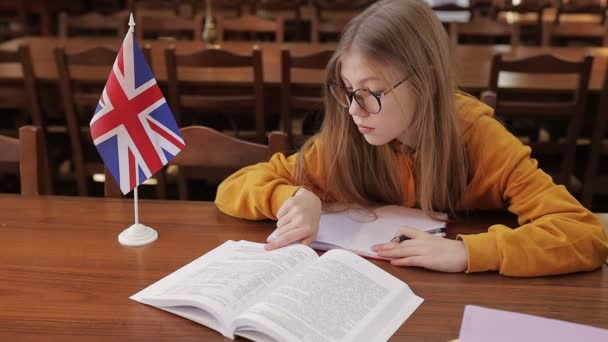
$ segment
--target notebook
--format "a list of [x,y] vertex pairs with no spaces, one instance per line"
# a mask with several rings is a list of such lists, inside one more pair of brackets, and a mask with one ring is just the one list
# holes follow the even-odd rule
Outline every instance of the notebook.
[[[406,226],[423,231],[440,230],[442,231],[434,235],[445,236],[445,221],[433,219],[426,215],[422,210],[394,205],[372,208],[375,217],[369,209],[354,208],[340,211],[323,212],[321,216],[319,230],[316,240],[310,246],[318,250],[345,249],[362,256],[378,259],[388,260],[379,256],[370,249],[372,245],[389,242],[398,233],[400,226]],[[436,214],[442,220],[447,219],[447,214]],[[266,240],[271,241],[276,237],[274,231]]]
[[558,342],[562,341],[587,342],[608,342],[608,330],[564,321],[525,314],[499,310],[470,305],[466,305],[459,337],[459,342],[484,342],[488,341],[499,342],[532,342],[545,341]]

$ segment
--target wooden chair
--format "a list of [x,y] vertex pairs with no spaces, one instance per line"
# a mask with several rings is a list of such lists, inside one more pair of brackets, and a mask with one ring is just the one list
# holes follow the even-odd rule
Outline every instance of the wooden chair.
[[[9,110],[13,110],[21,112],[16,116],[15,128],[3,133],[15,136],[17,129],[31,121],[35,125],[40,127],[42,138],[46,144],[47,140],[46,123],[41,109],[37,83],[35,77],[30,49],[28,45],[20,45],[17,51],[0,50],[0,64],[7,63],[17,63],[21,66],[23,77],[23,84],[18,84],[10,83],[4,84],[0,84],[0,109]],[[49,194],[53,193],[53,174],[51,164],[47,164],[44,170],[44,177],[50,181],[45,183],[45,193]]]
[[[0,64],[20,64],[23,75],[23,82],[15,83],[0,83],[0,109],[18,110],[23,112],[21,116],[17,118],[15,132],[16,134],[16,128],[27,123],[29,114],[34,124],[44,128],[43,117],[40,106],[38,90],[35,77],[30,49],[28,45],[20,45],[17,51],[5,50],[0,50]],[[5,134],[10,132],[2,132]]]
[[21,194],[26,195],[43,195],[48,194],[46,184],[51,180],[45,177],[46,173],[47,161],[46,144],[40,127],[30,126],[22,126],[19,130],[19,139],[4,136],[0,136],[0,173],[18,174],[20,179],[21,187]]
[[[213,4],[212,11],[214,16],[233,17],[239,17],[243,15],[246,11],[246,3],[249,1],[241,0],[225,0],[221,1],[214,1]],[[199,14],[205,17],[206,13],[206,1],[192,0],[193,13]]]
[[292,121],[292,116],[294,111],[319,112],[323,111],[323,90],[319,91],[318,86],[313,86],[309,84],[298,84],[291,81],[291,70],[298,69],[324,71],[334,52],[330,50],[324,51],[310,55],[302,56],[295,56],[291,54],[288,48],[283,48],[281,52],[281,67],[282,71],[281,84],[281,114],[282,130],[291,138],[293,134]]
[[[169,104],[180,125],[184,122],[183,110],[193,110],[199,113],[221,113],[229,115],[255,113],[255,120],[256,140],[261,143],[265,138],[265,122],[264,99],[262,56],[259,47],[254,47],[251,55],[240,55],[219,49],[202,49],[189,54],[177,54],[173,46],[165,49],[165,57],[168,79],[168,92]],[[231,83],[221,83],[206,81],[186,81],[180,78],[180,71],[181,67],[198,68],[251,68],[252,74],[252,82],[246,85]],[[200,90],[203,85],[207,87],[205,91]],[[233,128],[237,130],[238,136],[238,129],[234,123]]]
[[179,8],[182,1],[180,0],[126,0],[126,9],[130,12],[136,14],[142,14],[153,16],[162,16],[169,15],[167,16],[179,15]]
[[509,17],[509,15],[514,14],[519,17],[528,16],[534,16],[535,20],[530,22],[530,21],[518,19],[514,21],[519,24],[520,36],[520,40],[526,38],[532,40],[537,44],[541,43],[542,39],[543,19],[544,12],[546,8],[550,7],[550,0],[523,0],[519,1],[511,0],[505,0],[495,6],[493,19],[501,21],[511,24]]
[[317,43],[327,41],[338,41],[340,37],[343,30],[350,20],[351,19],[340,19],[326,20],[322,21],[317,18],[313,18],[311,21],[311,32],[310,41],[313,43]]
[[[586,1],[582,3],[571,1],[567,3],[560,2],[558,9],[553,22],[544,22],[542,46],[569,44],[571,42],[580,42],[586,45],[608,45],[608,24],[606,21],[606,14],[607,6],[599,1]],[[581,18],[570,21],[566,20],[569,15],[585,15],[585,18]]]
[[202,41],[203,18],[201,15],[197,15],[192,18],[187,18],[175,15],[157,16],[152,16],[140,13],[138,13],[136,21],[137,27],[135,31],[138,40],[142,40],[150,35],[156,38],[161,38],[180,39],[184,37],[196,41]]
[[507,39],[512,46],[518,46],[520,43],[520,27],[518,23],[514,23],[510,24],[497,21],[491,18],[485,17],[475,16],[469,23],[451,23],[449,26],[449,33],[452,44],[456,45],[469,42],[478,43],[479,39],[490,44],[495,44],[498,39]]
[[256,40],[260,34],[273,34],[275,43],[284,43],[284,18],[279,16],[273,19],[266,19],[250,15],[246,15],[238,18],[226,18],[222,16],[217,16],[217,30],[219,41],[225,41],[229,32],[244,34],[248,35],[250,40]]
[[600,101],[592,135],[591,148],[585,171],[583,186],[582,204],[591,210],[593,202],[593,195],[599,193],[604,193],[608,192],[608,173],[605,169],[605,164],[608,154],[608,145],[606,141],[606,128],[608,121],[608,68],[604,77],[603,88],[600,97]]
[[[90,74],[100,74],[107,75],[117,56],[118,50],[105,47],[97,47],[67,54],[63,47],[56,47],[54,51],[59,77],[59,83],[66,119],[71,148],[71,160],[74,171],[73,176],[76,182],[78,194],[82,196],[89,196],[89,189],[87,185],[87,179],[94,174],[103,173],[103,163],[91,140],[89,129],[89,122],[96,108],[107,78],[92,78]],[[71,72],[73,67],[78,67],[81,77],[73,77]],[[149,46],[141,49],[145,58],[149,61]]]
[[559,24],[563,15],[574,14],[587,14],[597,16],[599,17],[599,23],[604,24],[606,20],[606,12],[608,9],[608,5],[602,0],[590,0],[582,1],[578,0],[574,1],[568,1],[558,0],[557,12],[555,18],[554,22]]
[[123,38],[126,34],[129,12],[123,11],[110,15],[104,15],[99,13],[93,12],[78,16],[70,16],[65,12],[61,12],[59,16],[59,27],[58,32],[60,37],[65,38],[71,36],[84,35],[89,36],[98,35],[106,35],[110,34],[119,38]]
[[[266,161],[275,153],[284,151],[284,134],[272,132],[269,137],[269,143],[272,147],[238,139],[204,126],[190,126],[180,129],[185,142],[186,147],[168,164],[178,166],[177,180],[179,200],[185,200],[189,198],[188,181],[196,179],[209,179],[218,182],[227,177],[242,167]],[[115,181],[106,182],[106,197],[119,197],[120,191]]]
[[594,45],[603,46],[608,45],[608,23],[586,23],[566,22],[562,23],[544,22],[542,46],[559,45],[560,40],[562,42],[581,41],[588,45]]
[[[576,140],[580,135],[586,103],[589,79],[593,59],[589,54],[581,61],[574,62],[562,60],[550,55],[541,55],[513,61],[504,60],[501,55],[495,55],[493,59],[490,77],[490,91],[482,94],[482,100],[495,108],[497,116],[505,120],[508,125],[515,125],[518,120],[530,120],[534,124],[532,133],[526,132],[528,143],[531,147],[533,157],[540,159],[539,163],[546,171],[553,174],[554,181],[561,184],[568,185],[574,167],[576,148]],[[499,87],[499,74],[504,72],[533,75],[578,75],[577,86],[573,91],[573,95],[566,101],[552,97],[546,98],[537,94],[517,95],[510,94],[508,90]],[[565,128],[566,132],[560,135],[553,130],[549,142],[538,138],[538,130],[540,126],[548,129],[557,128]],[[553,171],[548,168],[549,164],[542,164],[547,157],[558,158],[559,166],[558,170]],[[520,136],[524,135],[515,131],[514,134]]]
[[0,41],[16,38],[28,34],[28,24],[27,17],[26,2],[22,0],[23,1],[13,1],[12,4],[5,3],[0,6]]

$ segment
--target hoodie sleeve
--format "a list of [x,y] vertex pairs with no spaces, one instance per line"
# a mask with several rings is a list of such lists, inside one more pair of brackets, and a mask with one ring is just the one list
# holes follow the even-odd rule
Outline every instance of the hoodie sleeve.
[[479,116],[466,135],[467,151],[472,177],[461,205],[462,209],[498,208],[505,207],[518,216],[519,227],[513,228],[500,224],[492,225],[486,233],[459,236],[465,243],[468,254],[468,272],[498,270],[501,274],[513,276],[532,276],[558,274],[597,269],[608,257],[608,240],[604,229],[596,217],[586,209],[561,185],[554,184],[550,176],[538,168],[537,162],[530,157],[531,149],[510,133],[496,120],[488,116]]
[[[215,201],[216,206],[224,213],[235,217],[253,220],[271,219],[276,220],[276,215],[283,202],[293,195],[301,187],[296,184],[295,176],[297,153],[288,157],[278,152],[269,161],[245,167],[228,177],[219,185]],[[317,159],[319,142],[317,140],[306,153],[307,172],[316,172],[318,163]],[[314,174],[312,178],[316,178]]]

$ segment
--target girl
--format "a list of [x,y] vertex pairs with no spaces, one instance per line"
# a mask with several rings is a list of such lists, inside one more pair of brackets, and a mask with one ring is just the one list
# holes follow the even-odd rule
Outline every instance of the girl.
[[468,96],[457,93],[451,71],[448,38],[441,24],[430,8],[421,0],[386,0],[377,2],[349,23],[327,68],[324,121],[320,132],[303,146],[300,153],[287,157],[276,153],[269,162],[246,167],[226,179],[219,187],[216,200],[218,208],[229,215],[249,219],[277,219],[277,239],[267,245],[267,249],[275,249],[299,240],[305,244],[312,243],[317,234],[322,204],[331,202],[365,206],[392,204],[421,208],[428,212],[506,208],[518,215],[521,226],[515,229],[499,224],[491,226],[486,233],[459,236],[455,241],[402,227],[400,233],[411,238],[400,243],[394,242],[373,246],[380,256],[392,258],[392,265],[421,267],[448,272],[473,272],[496,270],[505,275],[520,276],[548,275],[594,269],[600,266],[608,255],[608,240],[602,227],[594,215],[584,208],[561,186],[555,185],[530,156],[531,151],[494,119],[492,109]]

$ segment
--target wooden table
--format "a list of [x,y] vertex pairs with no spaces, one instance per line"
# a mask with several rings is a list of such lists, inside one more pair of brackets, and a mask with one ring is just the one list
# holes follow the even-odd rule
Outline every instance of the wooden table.
[[[13,195],[2,195],[0,201],[0,341],[37,341],[41,339],[68,341],[96,340],[213,341],[224,340],[220,334],[196,323],[128,299],[133,294],[229,239],[263,241],[273,228],[273,222],[254,222],[235,219],[220,213],[211,202],[140,201],[141,222],[156,228],[160,239],[148,246],[133,248],[121,247],[117,241],[118,233],[133,222],[133,205],[130,200],[56,197],[29,198]],[[472,304],[545,316],[604,328],[608,328],[608,266],[593,272],[562,276],[521,279],[504,277],[492,272],[479,274],[447,274],[412,268],[399,268],[382,261],[372,262],[408,283],[425,301],[392,338],[396,341],[447,341],[458,336],[464,305]],[[513,217],[500,214],[475,215],[449,226],[449,235],[483,231],[491,222],[515,225]]]
[[[608,57],[608,47],[542,47],[522,46],[514,48],[502,45],[460,45],[453,49],[452,58],[459,86],[468,91],[476,93],[487,89],[491,64],[491,58],[494,53],[507,53],[510,57],[521,58],[546,53],[553,54],[566,59],[581,59],[586,52],[595,56],[590,84],[591,92],[599,92],[602,86]],[[53,48],[58,45],[64,46],[68,52],[78,51],[87,48],[102,45],[118,48],[122,41],[115,39],[95,39],[73,38],[66,39],[51,37],[31,37],[16,39],[0,44],[1,49],[15,50],[21,44],[30,44],[36,76],[44,83],[57,84],[58,75],[53,55]],[[335,50],[335,44],[290,43],[286,44],[268,43],[259,43],[263,56],[264,80],[266,87],[278,89],[281,77],[280,52],[282,47],[286,46],[295,54],[309,54],[325,50]],[[573,89],[574,79],[568,77],[558,77],[551,80],[514,75],[510,77],[501,77],[501,86],[532,91]],[[152,68],[159,82],[163,83],[166,79],[166,71],[164,57],[164,49],[173,43],[178,52],[191,52],[204,47],[204,43],[188,41],[166,41],[159,40],[145,42],[140,45],[150,44],[152,51]],[[179,78],[190,79],[198,79],[248,83],[252,78],[250,73],[234,70],[207,70],[185,73]],[[298,70],[292,74],[294,82],[320,86],[324,79],[324,73]],[[16,65],[0,64],[0,80],[17,80],[21,78],[20,68]],[[238,53],[251,53],[253,42],[225,42],[220,47]],[[107,67],[97,72],[80,74],[75,70],[75,77],[106,80],[109,71]]]

